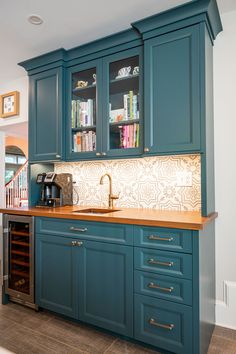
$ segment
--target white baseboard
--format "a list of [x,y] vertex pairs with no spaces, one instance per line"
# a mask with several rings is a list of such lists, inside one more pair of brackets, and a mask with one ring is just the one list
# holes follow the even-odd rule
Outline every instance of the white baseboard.
[[223,301],[216,300],[216,325],[217,325],[229,328],[234,329],[236,330],[236,282],[227,281],[223,281]]

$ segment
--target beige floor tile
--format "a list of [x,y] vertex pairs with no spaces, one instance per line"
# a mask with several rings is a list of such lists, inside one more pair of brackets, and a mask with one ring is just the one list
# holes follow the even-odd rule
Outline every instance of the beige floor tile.
[[216,326],[214,331],[214,335],[215,335],[225,338],[229,339],[234,340],[236,341],[236,330],[234,330],[218,326]]
[[80,354],[84,352],[78,349],[74,348],[65,344],[61,341],[57,341],[51,337],[43,335],[35,331],[22,326],[19,324],[15,324],[14,326],[10,327],[9,331],[5,332],[3,337],[0,338],[0,344],[1,346],[18,354],[48,354],[54,353],[61,354]]
[[108,349],[105,353],[106,354],[158,354],[158,352],[147,348],[143,346],[119,339],[117,339]]
[[236,354],[236,341],[232,341],[232,340],[221,337],[214,335],[213,335],[208,352],[208,354]]
[[38,327],[37,332],[48,335],[58,340],[63,340],[63,342],[81,350],[87,353],[96,354],[102,353],[112,344],[116,337],[101,331],[101,332],[89,326],[83,325],[76,323],[60,318],[53,318],[47,322],[42,324]]

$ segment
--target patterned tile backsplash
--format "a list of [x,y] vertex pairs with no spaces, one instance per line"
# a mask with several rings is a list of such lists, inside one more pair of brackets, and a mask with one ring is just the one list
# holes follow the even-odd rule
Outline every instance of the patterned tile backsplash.
[[[65,172],[72,173],[75,183],[75,188],[79,197],[79,202],[74,192],[74,204],[84,205],[107,206],[108,200],[108,179],[104,179],[104,185],[99,184],[100,177],[105,173],[111,173],[113,181],[113,194],[119,194],[119,199],[114,202],[116,207],[139,208],[150,208],[168,210],[199,211],[201,208],[201,170],[200,155],[178,155],[180,156],[148,157],[136,159],[118,160],[60,163],[55,164],[55,172],[60,173]],[[187,187],[178,187],[178,174],[185,171],[192,173],[192,185]]]

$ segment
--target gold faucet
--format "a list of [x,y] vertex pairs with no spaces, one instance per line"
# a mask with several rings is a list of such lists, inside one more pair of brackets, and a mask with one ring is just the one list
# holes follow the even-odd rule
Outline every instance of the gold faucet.
[[108,203],[108,207],[112,209],[113,207],[113,201],[120,198],[119,197],[118,195],[113,195],[112,192],[112,178],[110,174],[109,173],[105,173],[107,174],[102,175],[100,179],[100,185],[103,185],[103,180],[105,176],[107,176],[109,180],[109,188]]

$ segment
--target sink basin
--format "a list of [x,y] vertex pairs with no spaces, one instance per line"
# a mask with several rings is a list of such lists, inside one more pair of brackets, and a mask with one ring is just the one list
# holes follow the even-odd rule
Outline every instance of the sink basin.
[[87,209],[82,209],[73,211],[74,213],[78,213],[95,214],[105,214],[115,212],[120,210],[116,209],[100,208],[85,208]]

